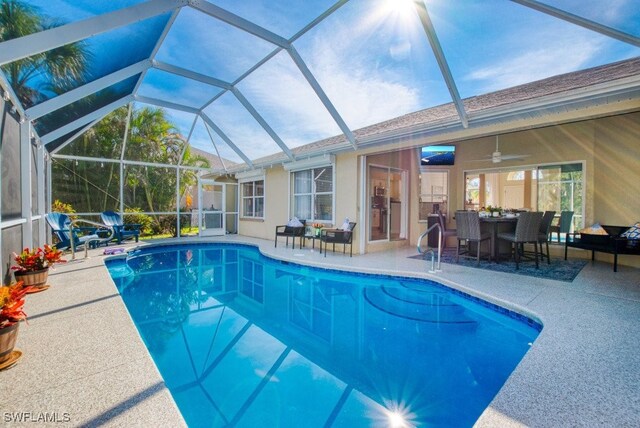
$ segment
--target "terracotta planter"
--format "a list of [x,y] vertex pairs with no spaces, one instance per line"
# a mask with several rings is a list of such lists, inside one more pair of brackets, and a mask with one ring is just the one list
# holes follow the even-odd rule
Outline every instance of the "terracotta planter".
[[25,287],[29,286],[40,287],[44,286],[46,284],[48,277],[49,267],[37,271],[33,271],[25,272],[15,271],[14,274],[16,281],[22,281]]
[[19,323],[16,323],[8,327],[0,328],[0,365],[11,358],[12,354],[17,338],[18,333]]

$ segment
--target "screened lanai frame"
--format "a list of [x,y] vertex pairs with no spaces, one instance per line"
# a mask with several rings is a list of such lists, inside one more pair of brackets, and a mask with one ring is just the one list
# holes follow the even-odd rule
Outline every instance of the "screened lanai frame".
[[[10,227],[16,221],[26,225],[22,241],[29,244],[32,240],[32,220],[38,220],[47,211],[44,188],[51,192],[51,158],[119,164],[121,173],[127,165],[169,168],[176,169],[176,214],[179,213],[179,183],[181,170],[197,168],[179,165],[156,164],[125,159],[126,133],[123,137],[123,155],[118,159],[94,158],[87,159],[71,155],[61,155],[59,151],[113,110],[134,103],[142,103],[193,114],[194,120],[187,137],[188,143],[197,121],[202,121],[210,137],[213,149],[221,160],[222,169],[206,171],[224,174],[273,164],[273,159],[250,159],[240,147],[205,110],[225,94],[232,94],[280,149],[283,156],[277,159],[277,164],[327,153],[322,147],[297,155],[268,121],[237,86],[249,76],[281,52],[286,53],[342,134],[340,143],[332,146],[331,151],[351,150],[381,142],[375,138],[358,138],[325,90],[323,86],[293,43],[300,39],[344,6],[355,1],[341,0],[332,5],[289,37],[284,37],[248,19],[207,1],[193,0],[148,0],[121,9],[113,10],[41,32],[0,43],[0,66],[37,53],[159,16],[168,16],[149,56],[38,104],[24,108],[18,100],[5,75],[1,75],[5,99],[12,102],[20,119],[21,149],[24,154],[31,142],[37,146],[36,179],[31,179],[32,166],[25,155],[21,159],[22,219],[2,223],[2,228]],[[183,7],[188,8],[213,18],[273,46],[273,50],[235,79],[230,81],[158,60],[157,55]],[[414,8],[426,40],[434,57],[457,117],[440,126],[465,128],[500,120],[504,115],[514,113],[500,109],[479,115],[467,111],[459,92],[457,82],[425,2],[421,0],[407,0]],[[211,86],[219,92],[200,108],[139,94],[139,90],[149,70],[157,70]],[[132,92],[43,135],[34,131],[32,122],[124,80],[138,77]],[[635,35],[536,0],[509,0],[514,4],[586,29],[635,47],[640,47],[640,39]],[[227,168],[220,155],[219,146],[229,147],[244,163]],[[37,189],[37,213],[34,217],[28,202],[33,187]],[[39,241],[44,242],[44,224],[41,220],[38,226]],[[121,205],[124,182],[120,180],[120,201]]]

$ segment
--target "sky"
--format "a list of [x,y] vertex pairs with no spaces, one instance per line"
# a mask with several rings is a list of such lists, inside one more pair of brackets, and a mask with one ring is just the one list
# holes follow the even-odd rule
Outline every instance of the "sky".
[[[408,113],[450,102],[451,98],[413,4],[406,0],[350,0],[318,25],[295,41],[294,46],[350,129],[356,129]],[[640,49],[506,0],[425,0],[437,35],[462,98],[490,92],[552,76],[638,56]],[[271,44],[186,6],[180,11],[155,59],[233,83],[283,141],[291,148],[339,134],[340,130],[287,52],[282,51],[244,79],[237,81],[246,71],[276,48]],[[157,70],[150,70],[139,88],[139,94],[197,108],[209,105],[203,110],[225,134],[252,159],[278,152],[279,148],[232,93]],[[332,0],[209,0],[214,3],[283,37],[290,38],[332,5]],[[86,40],[95,60],[94,74],[98,77],[137,60],[151,50],[168,19],[168,14]],[[637,0],[544,0],[550,5],[640,37],[640,8]],[[143,0],[92,1],[88,0],[29,0],[47,15],[69,22],[139,3]],[[198,120],[191,138],[193,146],[215,153],[203,121]],[[182,135],[188,135],[194,120],[194,115],[182,112],[168,111]],[[222,136],[212,133],[221,155],[235,161],[241,160],[224,142]]]

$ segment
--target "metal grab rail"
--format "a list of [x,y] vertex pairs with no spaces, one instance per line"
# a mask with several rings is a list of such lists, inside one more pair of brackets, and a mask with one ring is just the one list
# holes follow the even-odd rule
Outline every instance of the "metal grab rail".
[[110,230],[110,235],[105,238],[89,239],[83,243],[85,250],[85,254],[84,259],[88,258],[88,248],[90,243],[95,241],[100,242],[108,242],[114,237],[115,233],[115,228],[112,226],[108,226],[104,224],[82,219],[79,219],[72,221],[69,227],[71,238],[70,243],[71,243],[70,247],[72,255],[72,260],[75,260],[75,240],[74,227],[79,223],[84,223],[88,224],[102,228],[106,228]]
[[[441,271],[441,253],[443,232],[441,227],[439,223],[435,223],[424,232],[420,236],[417,243],[417,250],[419,254],[425,255],[430,252],[431,254],[431,269],[427,272],[431,273],[435,273]],[[437,270],[434,266],[435,253],[433,249],[427,248],[423,253],[421,246],[422,239],[430,233],[436,226],[438,229],[438,247],[437,266]]]

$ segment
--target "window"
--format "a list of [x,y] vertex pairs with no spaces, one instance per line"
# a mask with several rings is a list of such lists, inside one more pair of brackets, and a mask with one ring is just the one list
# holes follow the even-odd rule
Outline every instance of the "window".
[[448,171],[422,171],[420,175],[420,201],[419,220],[426,221],[429,214],[439,211],[446,215],[447,211],[448,191]]
[[289,314],[290,320],[293,324],[329,342],[331,341],[332,333],[332,324],[333,302],[331,288],[321,285],[317,279],[312,279],[305,277],[292,277],[290,284],[290,310]]
[[242,272],[241,271],[242,279],[240,290],[241,293],[258,303],[264,303],[264,286],[263,267],[262,263],[253,260],[243,259],[241,264]]
[[242,217],[259,218],[264,218],[264,180],[260,180],[258,181],[246,182],[242,184]]
[[333,168],[330,166],[299,171],[293,173],[293,215],[299,219],[311,221],[333,221]]

